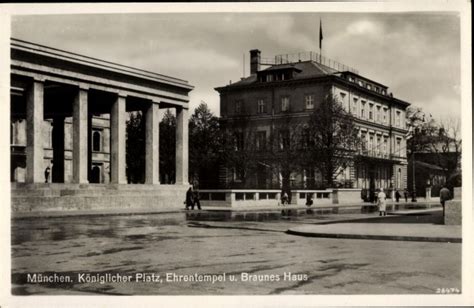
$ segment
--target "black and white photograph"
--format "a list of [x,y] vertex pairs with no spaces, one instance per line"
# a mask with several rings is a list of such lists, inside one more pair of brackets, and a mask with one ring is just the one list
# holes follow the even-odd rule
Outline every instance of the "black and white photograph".
[[339,300],[339,305],[367,304],[394,305],[400,304],[473,305],[472,282],[472,108],[470,3],[463,1],[433,2],[422,7],[405,2],[326,3],[142,4],[37,4],[0,6],[6,29],[2,35],[0,101],[2,112],[2,197],[4,225],[2,269],[4,286],[0,306],[19,307],[32,304],[67,306],[85,300],[90,306],[117,307],[116,294],[137,306],[144,295],[146,302],[197,305],[209,304],[282,307],[330,305]]

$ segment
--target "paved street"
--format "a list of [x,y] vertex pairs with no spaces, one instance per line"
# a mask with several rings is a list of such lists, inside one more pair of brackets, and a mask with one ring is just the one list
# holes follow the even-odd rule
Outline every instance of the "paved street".
[[[156,294],[183,295],[264,294],[434,294],[441,288],[453,288],[461,290],[461,244],[348,239],[312,238],[291,235],[284,233],[287,229],[307,223],[313,223],[323,220],[340,219],[342,215],[261,222],[249,222],[189,223],[184,220],[184,213],[174,214],[118,216],[73,217],[12,220],[12,246],[13,294]],[[48,273],[71,278],[71,282],[59,283],[26,283],[26,273]],[[95,277],[109,275],[133,276],[133,282],[114,282],[96,283],[79,281],[78,274]],[[226,281],[207,282],[187,281],[195,277],[212,277]],[[148,281],[135,282],[137,273],[148,273]],[[200,276],[194,274],[212,274],[216,276]]]

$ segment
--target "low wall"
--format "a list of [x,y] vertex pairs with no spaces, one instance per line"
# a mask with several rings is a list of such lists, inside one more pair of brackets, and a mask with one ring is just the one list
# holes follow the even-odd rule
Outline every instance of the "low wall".
[[234,190],[224,189],[222,190],[199,190],[200,202],[203,207],[240,207],[271,206],[277,206],[280,202],[281,195],[280,190],[254,190],[236,189]]
[[344,204],[362,202],[361,195],[361,189],[353,188],[343,188],[341,189],[333,189],[332,194],[333,204]]
[[[215,190],[199,190],[201,206],[208,207],[244,207],[267,206],[275,206],[281,203],[281,190],[265,190],[243,189],[217,189]],[[361,202],[361,189],[328,189],[324,190],[291,190],[291,204],[303,206],[306,205],[309,197],[313,202],[312,206],[338,204],[352,204]]]
[[292,192],[291,204],[302,205],[306,205],[309,196],[313,202],[313,206],[322,205],[333,204],[332,194],[332,190],[296,190]]
[[146,209],[183,209],[186,191],[190,185],[147,185],[143,184],[129,185],[112,185],[90,184],[73,185],[69,184],[58,184],[50,185],[46,184],[34,185],[16,185],[12,186],[12,193],[11,204],[12,212],[36,212],[59,211],[72,211],[76,210],[85,211],[101,210]]
[[445,204],[445,214],[444,221],[445,225],[461,225],[462,223],[462,191],[461,187],[455,187],[453,193],[453,200],[447,201]]

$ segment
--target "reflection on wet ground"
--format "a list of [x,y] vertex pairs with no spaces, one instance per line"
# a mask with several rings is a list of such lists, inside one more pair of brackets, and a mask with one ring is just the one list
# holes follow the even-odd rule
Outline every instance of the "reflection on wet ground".
[[[287,229],[301,223],[317,223],[330,220],[341,215],[308,218],[300,217],[288,220],[240,222],[226,222],[227,228],[204,228],[193,222],[186,221],[184,212],[172,214],[41,218],[18,219],[12,221],[12,278],[14,294],[79,294],[90,293],[113,294],[159,294],[180,295],[249,294],[331,294],[433,293],[442,285],[460,288],[461,254],[461,245],[445,243],[399,242],[359,240],[304,238],[284,234]],[[189,281],[185,282],[83,283],[76,278],[79,273],[92,275],[154,273],[164,276],[168,273],[180,275],[208,274],[236,276],[237,280],[214,283]],[[74,277],[71,283],[28,283],[26,278],[28,273],[56,274]],[[242,273],[254,275],[276,275],[281,278],[277,281],[245,281],[239,278]],[[308,280],[285,280],[285,273],[304,274]]]

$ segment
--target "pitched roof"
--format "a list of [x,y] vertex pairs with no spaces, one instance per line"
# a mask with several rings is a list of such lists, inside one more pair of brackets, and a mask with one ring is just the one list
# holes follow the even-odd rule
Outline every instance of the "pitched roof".
[[[282,70],[287,69],[294,68],[298,71],[294,77],[295,80],[311,78],[334,74],[338,71],[331,68],[313,61],[304,61],[288,64],[283,64],[273,65],[262,70],[258,73],[269,71]],[[239,86],[252,84],[257,82],[257,78],[256,74],[253,74],[229,85],[230,87],[235,86]]]

